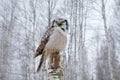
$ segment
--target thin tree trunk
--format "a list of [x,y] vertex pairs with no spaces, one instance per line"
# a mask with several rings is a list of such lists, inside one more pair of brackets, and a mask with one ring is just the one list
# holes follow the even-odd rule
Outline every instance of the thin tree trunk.
[[111,80],[115,80],[113,74],[113,72],[111,71],[113,71],[111,63],[111,58],[110,45],[110,40],[109,36],[110,38],[107,27],[106,20],[105,7],[104,0],[102,0],[102,15],[104,23],[104,27],[106,40],[108,53],[108,63],[110,71],[108,72],[110,72],[110,76]]
[[48,26],[50,26],[51,20],[51,5],[50,7],[51,3],[50,5],[50,0],[48,0]]

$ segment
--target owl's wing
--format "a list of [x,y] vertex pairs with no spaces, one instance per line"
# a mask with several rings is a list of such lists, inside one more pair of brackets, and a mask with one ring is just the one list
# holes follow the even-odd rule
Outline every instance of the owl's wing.
[[45,47],[47,42],[48,42],[49,38],[52,33],[54,29],[53,30],[53,26],[51,26],[51,28],[50,26],[44,34],[41,40],[40,44],[37,49],[35,54],[34,57],[35,58],[40,55],[41,55]]

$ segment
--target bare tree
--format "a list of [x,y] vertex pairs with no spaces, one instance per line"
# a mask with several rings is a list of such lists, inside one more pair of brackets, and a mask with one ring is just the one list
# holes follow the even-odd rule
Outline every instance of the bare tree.
[[[2,35],[1,34],[2,38],[1,42],[2,44],[1,43],[2,48],[2,52],[1,59],[2,57],[2,62],[1,66],[2,65],[0,69],[1,69],[2,74],[1,79],[4,80],[9,79],[7,80],[11,79],[11,75],[8,73],[11,73],[11,65],[12,67],[11,63],[12,57],[11,59],[12,55],[11,53],[12,49],[13,46],[12,45],[13,32],[15,24],[15,14],[14,16],[15,12],[15,8],[17,4],[17,1],[15,1],[11,0],[7,2],[5,1],[1,1],[1,6],[3,11],[3,15],[2,12],[0,15],[2,19],[1,23]],[[9,11],[6,10],[9,9]],[[5,5],[8,4],[7,6]]]
[[105,34],[107,46],[108,54],[108,63],[110,71],[110,74],[111,80],[116,80],[114,78],[112,65],[111,64],[111,53],[110,48],[111,50],[110,45],[111,45],[110,42],[110,36],[108,32],[107,21],[106,22],[106,17],[105,4],[104,0],[100,1],[102,2],[102,9],[101,7],[102,11],[102,14],[104,26]]

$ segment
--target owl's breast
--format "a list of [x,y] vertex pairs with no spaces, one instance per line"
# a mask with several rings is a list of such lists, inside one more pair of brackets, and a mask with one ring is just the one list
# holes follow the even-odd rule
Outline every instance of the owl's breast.
[[46,45],[46,49],[58,51],[61,51],[65,49],[67,41],[67,35],[63,35],[61,32],[57,31],[55,32],[51,35],[49,40],[47,44]]

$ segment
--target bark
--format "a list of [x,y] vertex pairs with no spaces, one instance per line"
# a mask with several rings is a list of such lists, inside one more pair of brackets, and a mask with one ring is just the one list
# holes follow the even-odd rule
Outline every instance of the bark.
[[48,79],[46,80],[62,80],[63,73],[61,68],[57,69],[48,69]]

